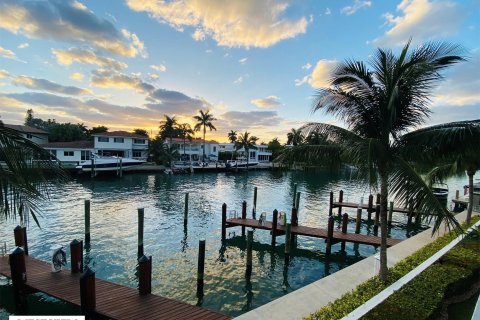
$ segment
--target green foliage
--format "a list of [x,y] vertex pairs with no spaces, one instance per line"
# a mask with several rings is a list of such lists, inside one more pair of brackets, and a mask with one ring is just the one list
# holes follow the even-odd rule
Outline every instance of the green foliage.
[[149,147],[150,160],[155,162],[156,164],[160,164],[170,166],[172,161],[179,159],[180,155],[177,148],[172,148],[167,145],[164,140],[158,136],[150,142]]
[[279,138],[275,138],[268,142],[268,150],[272,152],[272,160],[276,159],[282,151],[284,147],[281,145],[278,139]]
[[108,131],[108,127],[102,125],[102,126],[91,127],[93,128],[89,130],[88,131],[88,135],[89,137],[93,135],[93,134],[104,133]]
[[137,128],[133,130],[134,133],[138,135],[144,136],[145,137],[149,137],[148,132],[144,129]]

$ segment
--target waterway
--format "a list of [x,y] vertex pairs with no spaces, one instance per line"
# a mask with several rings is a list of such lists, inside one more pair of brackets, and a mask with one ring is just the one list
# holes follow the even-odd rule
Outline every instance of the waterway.
[[[345,253],[340,251],[340,244],[334,246],[332,256],[325,257],[325,240],[299,237],[288,266],[284,262],[284,236],[279,236],[276,248],[271,248],[269,231],[254,230],[253,261],[253,274],[250,282],[245,279],[246,241],[239,228],[227,229],[227,242],[221,245],[221,205],[226,202],[229,216],[233,210],[240,214],[242,201],[247,200],[247,216],[251,216],[254,187],[258,187],[257,215],[265,211],[270,221],[273,209],[289,212],[292,207],[294,184],[298,183],[298,190],[301,194],[298,224],[326,228],[328,213],[328,199],[330,191],[344,190],[344,201],[357,202],[363,196],[367,200],[371,190],[352,179],[352,172],[347,170],[338,173],[324,172],[310,173],[261,171],[237,174],[233,173],[178,175],[150,174],[127,174],[121,177],[76,178],[65,184],[51,186],[49,199],[41,202],[43,214],[40,219],[41,229],[31,220],[28,230],[30,255],[46,261],[50,259],[50,247],[60,244],[65,246],[69,257],[68,245],[71,240],[84,238],[84,199],[91,199],[91,246],[86,255],[86,263],[95,271],[97,277],[132,287],[137,287],[136,269],[137,245],[137,208],[145,209],[145,254],[153,256],[152,293],[202,306],[235,316],[257,307],[376,253],[376,248],[371,246],[347,244]],[[31,297],[30,314],[71,314],[79,311],[42,293]],[[204,295],[201,300],[196,294],[196,274],[198,243],[201,238],[206,240],[205,283]],[[424,228],[407,228],[405,215],[395,214],[391,237],[407,238]],[[9,282],[4,277],[0,282],[0,319],[13,311]],[[0,239],[10,250],[14,247],[12,230],[18,222],[1,220],[0,225]],[[187,229],[183,226],[184,196],[189,193],[189,217]],[[449,182],[451,195],[466,182],[466,178],[456,178]],[[362,234],[374,234],[373,224],[362,223]],[[351,221],[347,232],[354,232],[355,223]],[[353,217],[356,209],[343,209]]]

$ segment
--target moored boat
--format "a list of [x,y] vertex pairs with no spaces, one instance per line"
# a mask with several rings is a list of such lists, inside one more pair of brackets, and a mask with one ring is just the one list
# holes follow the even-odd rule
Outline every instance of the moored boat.
[[226,168],[229,169],[248,169],[251,167],[253,167],[259,164],[258,162],[254,161],[249,161],[247,164],[247,161],[243,159],[238,159],[236,160],[227,160],[226,164]]
[[75,168],[84,172],[92,172],[92,166],[95,171],[114,171],[125,168],[140,165],[146,161],[129,158],[115,157],[117,156],[107,157],[102,157],[96,154],[91,155],[92,159],[82,162]]
[[432,191],[433,193],[438,199],[443,200],[448,198],[449,190],[448,185],[444,184],[436,184],[432,185]]

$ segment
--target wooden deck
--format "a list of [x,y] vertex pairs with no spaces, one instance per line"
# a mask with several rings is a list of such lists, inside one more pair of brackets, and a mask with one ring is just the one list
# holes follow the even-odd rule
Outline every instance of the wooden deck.
[[[112,319],[207,319],[211,320],[230,319],[232,318],[217,312],[178,301],[151,294],[140,296],[138,290],[96,278],[95,282],[96,290],[96,313],[101,316]],[[27,288],[33,291],[39,291],[64,301],[80,306],[80,287],[79,282],[80,274],[73,274],[68,270],[63,270],[58,273],[51,273],[51,267],[48,263],[26,256]],[[0,256],[0,274],[11,278],[8,256]]]
[[[360,208],[366,210],[370,209],[369,208],[368,204],[364,204],[360,205],[359,203],[343,202],[333,202],[332,208],[346,207],[351,208]],[[404,208],[394,207],[392,212],[397,212],[406,214],[410,213],[408,208]],[[373,212],[375,211],[375,203],[372,208]],[[415,211],[411,213],[415,214]]]
[[[382,238],[374,236],[351,233],[345,233],[334,231],[333,234],[333,241],[338,242],[343,241],[369,245],[380,246]],[[260,224],[258,220],[251,219],[232,218],[234,219],[227,219],[226,223],[226,227],[242,226],[267,230],[272,230],[273,225],[271,221],[267,221],[263,224]],[[296,235],[327,239],[327,229],[309,227],[305,226],[291,226],[291,234]],[[387,238],[387,246],[392,246],[402,241],[399,239]],[[285,226],[281,225],[277,225],[277,232],[284,234]]]

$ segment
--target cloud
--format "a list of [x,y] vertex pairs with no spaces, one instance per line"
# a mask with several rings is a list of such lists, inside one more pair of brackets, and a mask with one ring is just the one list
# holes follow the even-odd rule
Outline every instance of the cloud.
[[150,68],[152,68],[154,70],[161,72],[165,72],[167,69],[165,65],[161,64],[157,65],[151,65]]
[[149,109],[156,110],[162,112],[166,114],[185,115],[191,115],[195,113],[200,109],[208,109],[212,107],[205,99],[201,98],[193,98],[188,96],[183,93],[177,91],[173,91],[164,89],[158,89],[152,92],[151,92],[147,99],[152,103],[146,104]]
[[369,7],[373,4],[372,3],[371,1],[367,1],[355,0],[353,4],[353,5],[343,7],[341,10],[341,13],[347,15],[351,15],[355,13],[360,9],[364,7]]
[[324,13],[326,15],[331,15],[331,11],[330,8],[327,7]]
[[302,70],[303,69],[309,70],[312,66],[311,64],[307,62],[306,64],[302,66]]
[[261,128],[266,126],[270,127],[279,125],[284,120],[278,115],[277,111],[228,111],[220,116],[223,123],[222,126],[225,128],[230,128],[234,130],[245,130],[250,129]]
[[86,64],[93,64],[104,68],[108,68],[116,70],[120,70],[129,67],[126,63],[121,62],[111,58],[104,57],[92,51],[76,48],[71,48],[67,50],[52,49],[52,53],[55,55],[57,62],[62,65],[70,65],[75,62]]
[[338,62],[335,60],[329,60],[323,59],[318,61],[314,69],[310,75],[306,75],[301,79],[295,79],[295,86],[300,86],[307,83],[311,85],[313,88],[328,87],[330,86],[330,82],[331,75]]
[[431,38],[441,38],[449,36],[457,32],[465,16],[465,12],[461,9],[459,5],[449,0],[403,0],[397,7],[397,11],[401,12],[396,16],[387,12],[383,16],[387,24],[392,27],[382,36],[373,40],[373,44],[384,46],[396,46],[405,44],[412,35],[414,36],[413,41],[416,43],[423,42]]
[[305,33],[308,23],[306,18],[290,19],[286,17],[288,3],[271,0],[260,1],[252,0],[222,1],[212,0],[199,1],[195,0],[176,1],[136,0],[127,0],[127,5],[133,10],[146,12],[161,23],[166,23],[180,31],[187,27],[193,30],[192,36],[196,40],[201,41],[209,37],[215,40],[220,46],[233,47],[269,47],[283,40],[295,37],[300,34]]
[[17,60],[17,58],[14,52],[10,50],[4,48],[0,46],[0,57],[2,57],[8,59]]
[[17,46],[17,48],[22,49],[28,48],[29,47],[29,43],[28,43],[24,42],[26,43],[21,43],[21,44]]
[[109,70],[96,70],[92,72],[90,80],[92,86],[104,88],[129,89],[142,93],[149,93],[155,89],[152,85],[142,81],[142,80],[135,76],[131,76],[121,73],[116,72]]
[[277,107],[281,105],[280,100],[277,96],[274,96],[272,95],[265,98],[259,99],[255,99],[251,100],[251,103],[260,108],[269,109],[271,109]]
[[245,58],[240,59],[239,62],[241,64],[245,64],[248,58],[245,57]]
[[89,95],[93,94],[91,90],[76,87],[72,86],[64,86],[48,80],[25,76],[13,76],[12,79],[12,83],[17,86],[21,86],[29,89],[38,90],[68,95]]
[[243,76],[239,76],[233,83],[235,84],[239,84],[243,83],[244,78]]
[[83,80],[84,76],[82,73],[77,72],[70,74],[70,79],[77,81],[79,81]]
[[72,43],[81,43],[119,55],[129,57],[134,57],[138,55],[146,55],[144,46],[137,36],[125,30],[119,30],[109,21],[97,16],[83,4],[74,0],[29,1],[3,0],[0,4],[0,27],[16,34],[22,34],[30,38],[43,38]]

